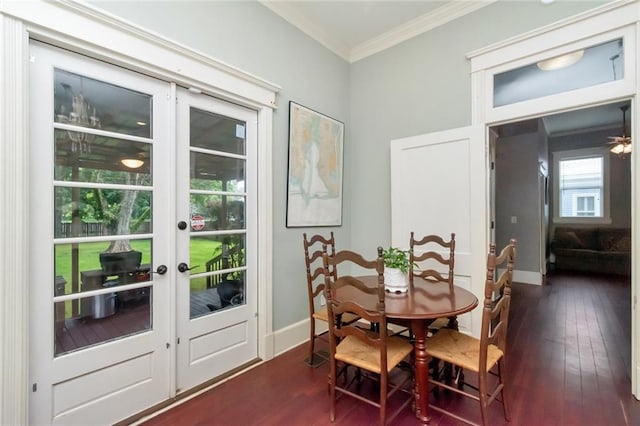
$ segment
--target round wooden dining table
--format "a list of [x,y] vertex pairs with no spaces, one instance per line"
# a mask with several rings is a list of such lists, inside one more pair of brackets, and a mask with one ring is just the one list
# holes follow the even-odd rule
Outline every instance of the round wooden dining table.
[[[415,337],[414,349],[415,375],[415,387],[414,392],[416,411],[416,416],[424,425],[430,422],[429,407],[428,358],[425,350],[427,342],[427,327],[433,320],[444,317],[449,318],[471,311],[478,305],[478,299],[473,293],[458,286],[451,288],[448,283],[427,281],[415,276],[413,284],[406,293],[386,293],[385,302],[385,309],[386,315],[389,320],[397,319],[410,324],[412,332]],[[377,295],[363,293],[352,287],[342,287],[337,290],[335,296],[336,300],[352,300],[363,306],[375,306],[377,302]],[[370,287],[376,287],[378,277],[375,275],[356,277]]]

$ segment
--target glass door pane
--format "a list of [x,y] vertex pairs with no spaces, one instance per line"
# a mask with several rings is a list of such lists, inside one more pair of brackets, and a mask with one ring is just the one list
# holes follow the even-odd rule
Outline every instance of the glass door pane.
[[623,39],[619,38],[584,49],[577,50],[569,53],[494,75],[493,107],[498,107],[551,95],[589,87],[609,82],[623,79],[625,64]]
[[151,310],[152,290],[150,279],[153,190],[152,165],[152,97],[147,95],[63,70],[54,69],[54,179],[53,183],[54,203],[53,219],[54,227],[54,298],[55,356],[148,330],[152,327]]
[[245,214],[246,210],[246,157],[245,122],[192,107],[190,111],[190,180],[190,234],[189,249],[192,268],[190,280],[190,319],[244,304],[246,260],[245,252],[246,242]]

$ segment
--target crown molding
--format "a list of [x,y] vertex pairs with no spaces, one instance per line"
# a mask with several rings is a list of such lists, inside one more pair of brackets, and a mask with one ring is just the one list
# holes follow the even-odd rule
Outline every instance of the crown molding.
[[[503,55],[506,48],[525,42],[533,38],[545,35],[583,21],[587,21],[595,17],[601,16],[608,12],[616,10],[622,10],[626,6],[638,3],[638,0],[612,0],[612,1],[582,12],[551,23],[546,25],[481,48],[467,53],[466,58],[472,60],[498,52]],[[619,27],[634,23],[637,11],[630,9],[627,11],[622,12],[621,16],[625,16],[625,20],[614,19],[614,27]],[[472,72],[474,71],[472,62]]]
[[442,6],[367,41],[352,48],[298,12],[289,2],[281,1],[257,0],[263,5],[281,17],[348,62],[352,63],[396,45],[472,12],[496,2],[498,0],[481,0],[477,1],[451,0]]
[[264,6],[287,21],[289,23],[308,35],[315,40],[342,58],[349,62],[351,53],[349,46],[344,43],[337,38],[326,32],[326,30],[317,25],[298,12],[289,2],[281,1],[257,0]]
[[352,48],[350,56],[350,62],[355,62],[369,56],[394,46],[445,24],[472,12],[487,6],[498,0],[465,1],[454,0],[426,14],[420,16],[406,23]]

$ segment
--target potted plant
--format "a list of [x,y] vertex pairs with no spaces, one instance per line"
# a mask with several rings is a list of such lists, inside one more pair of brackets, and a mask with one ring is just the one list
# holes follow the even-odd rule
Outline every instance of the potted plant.
[[395,247],[390,247],[383,251],[383,256],[385,267],[384,277],[386,290],[393,292],[406,292],[408,289],[408,274],[410,267],[409,252]]

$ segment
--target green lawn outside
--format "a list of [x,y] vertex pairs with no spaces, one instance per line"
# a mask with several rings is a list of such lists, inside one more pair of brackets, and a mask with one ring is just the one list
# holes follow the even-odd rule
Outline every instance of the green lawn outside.
[[[205,266],[207,261],[219,253],[220,242],[205,238],[192,238],[190,242],[190,257],[189,264],[197,267],[193,269],[192,273],[198,273],[206,271]],[[106,242],[78,243],[79,255],[79,271],[84,271],[100,269],[99,254],[108,248],[109,244]],[[61,244],[56,246],[55,255],[55,275],[63,277],[66,281],[65,295],[71,293],[71,281],[72,273],[71,268],[72,248],[72,244]],[[142,252],[142,264],[149,264],[151,256],[150,240],[132,240],[131,245],[132,249]],[[194,280],[196,285],[204,290],[204,284],[205,280]],[[171,269],[174,265],[166,265]],[[156,267],[159,265],[151,265]]]

